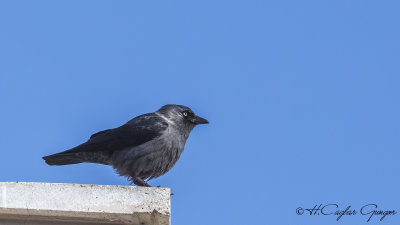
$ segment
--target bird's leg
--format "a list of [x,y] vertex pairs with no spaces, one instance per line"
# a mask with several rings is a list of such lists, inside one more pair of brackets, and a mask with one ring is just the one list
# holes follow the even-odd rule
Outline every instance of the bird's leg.
[[135,184],[138,186],[152,187],[149,185],[149,184],[142,179],[137,177],[130,177],[130,180]]

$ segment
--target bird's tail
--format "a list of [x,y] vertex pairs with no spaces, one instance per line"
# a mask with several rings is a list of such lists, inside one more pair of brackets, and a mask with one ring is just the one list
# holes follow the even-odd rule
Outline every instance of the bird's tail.
[[58,153],[56,154],[55,154],[43,157],[43,158],[48,165],[61,165],[76,164],[84,162],[84,160],[79,154],[73,153]]
[[66,151],[47,156],[43,157],[43,158],[48,165],[66,165],[70,164],[87,163],[97,163],[101,164],[110,165],[111,163],[112,152],[79,152],[68,150]]

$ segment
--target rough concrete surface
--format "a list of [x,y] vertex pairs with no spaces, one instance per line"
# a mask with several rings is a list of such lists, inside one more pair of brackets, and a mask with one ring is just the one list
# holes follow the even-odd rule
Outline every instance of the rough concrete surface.
[[170,225],[170,188],[156,188],[129,186],[76,184],[44,183],[8,182],[0,183],[0,225],[7,224],[13,225],[22,224],[30,224],[34,225],[49,224],[77,225],[90,224],[111,224]]

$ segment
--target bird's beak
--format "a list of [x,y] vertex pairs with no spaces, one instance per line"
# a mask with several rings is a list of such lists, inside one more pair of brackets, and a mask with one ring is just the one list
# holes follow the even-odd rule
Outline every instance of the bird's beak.
[[203,118],[196,115],[195,115],[193,119],[191,120],[194,124],[198,125],[199,124],[209,124],[209,121]]

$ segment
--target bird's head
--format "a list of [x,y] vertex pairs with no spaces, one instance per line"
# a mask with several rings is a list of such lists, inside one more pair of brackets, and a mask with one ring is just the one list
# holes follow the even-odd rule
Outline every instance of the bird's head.
[[202,124],[207,124],[210,122],[209,121],[205,119],[194,114],[194,112],[188,107],[181,105],[168,104],[160,108],[157,112],[163,116],[167,119],[176,124],[178,124],[193,128],[195,125]]

